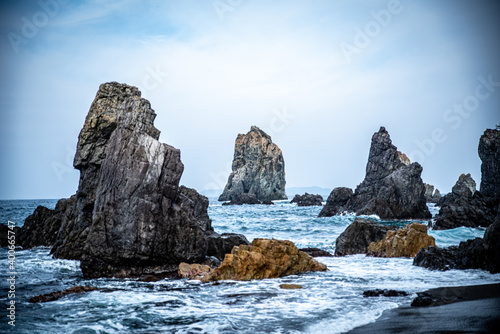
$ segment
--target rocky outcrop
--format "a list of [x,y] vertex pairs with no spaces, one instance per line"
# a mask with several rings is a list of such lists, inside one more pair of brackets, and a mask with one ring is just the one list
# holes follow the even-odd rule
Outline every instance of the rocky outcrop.
[[495,129],[487,129],[481,137],[478,148],[478,152],[482,162],[481,167],[481,177],[480,190],[483,195],[487,197],[500,198],[500,128]]
[[[347,211],[354,212],[359,215],[368,215],[375,214],[384,219],[429,219],[431,215],[426,205],[425,194],[425,187],[421,178],[422,167],[417,163],[411,163],[407,156],[397,150],[393,144],[388,133],[382,126],[373,136],[366,171],[366,176],[362,183],[358,185],[353,195],[345,205],[336,205]],[[329,209],[331,205],[327,202],[325,209],[319,216],[326,216],[338,211]]]
[[440,191],[432,185],[425,183],[424,182],[425,190],[425,194],[426,202],[429,203],[438,203],[442,196],[441,195]]
[[322,250],[321,249],[312,247],[313,248],[306,248],[298,249],[301,251],[306,253],[312,257],[333,257],[333,255],[326,251]]
[[442,249],[434,247],[420,250],[414,259],[414,265],[437,270],[460,269],[481,269],[490,271],[492,273],[500,273],[500,217],[495,222],[488,227],[483,238],[477,238],[461,242],[458,246],[454,246]]
[[[81,260],[81,268],[85,277],[115,276],[120,277],[155,275],[161,277],[176,272],[180,262],[202,262],[217,257],[221,260],[229,249],[241,243],[248,243],[244,237],[227,236],[222,238],[214,231],[207,213],[208,199],[194,190],[178,185],[183,169],[179,150],[158,141],[159,131],[152,125],[156,115],[149,102],[141,97],[137,88],[117,83],[108,83],[101,85],[80,133],[74,165],[80,172],[80,184],[76,195],[67,200],[60,200],[53,212],[42,209],[35,213],[36,225],[28,220],[26,226],[26,240],[47,239],[46,245],[54,244],[52,250],[55,257]],[[38,237],[38,231],[55,231],[51,239]]]
[[354,193],[353,193],[352,189],[345,187],[338,187],[333,189],[329,196],[325,205],[322,209],[318,217],[330,217],[336,215],[342,214],[348,211],[352,211],[349,205]]
[[42,295],[31,297],[29,300],[30,303],[43,303],[57,300],[67,295],[72,294],[78,294],[86,292],[95,291],[100,289],[96,287],[86,286],[74,286],[62,291],[57,291],[50,293]]
[[360,218],[356,218],[339,236],[336,240],[335,256],[343,256],[357,254],[364,254],[368,252],[368,247],[372,242],[376,242],[383,239],[389,230],[395,230],[396,226],[388,226],[377,223],[371,220]]
[[227,254],[222,264],[211,273],[201,280],[205,282],[223,280],[236,280],[245,281],[255,279],[275,278],[290,275],[294,275],[311,271],[326,271],[328,267],[318,262],[304,252],[299,251],[297,247],[291,242],[286,240],[264,239],[254,239],[251,245],[243,245],[238,247],[234,247],[230,254]]
[[259,201],[267,201],[287,199],[285,191],[285,166],[282,153],[278,146],[272,142],[271,137],[257,127],[253,125],[250,130],[246,135],[240,134],[237,136],[231,174],[223,192],[219,197],[219,201],[236,201],[243,194],[254,194]]
[[189,264],[182,262],[181,264],[180,262],[178,269],[178,273],[179,277],[183,278],[194,279],[200,279],[204,276],[208,275],[209,274],[214,270],[209,267],[210,266],[199,264]]
[[218,260],[223,261],[226,254],[229,254],[234,246],[246,245],[250,244],[246,237],[242,234],[230,233],[224,233],[220,235],[214,232],[208,239],[208,246],[207,255],[216,257]]
[[262,201],[258,200],[255,194],[242,194],[235,199],[230,201],[231,202],[225,202],[221,204],[225,206],[228,205],[245,205],[243,204],[252,205],[260,204],[269,205],[273,205],[275,204],[271,201],[267,200]]
[[404,227],[397,230],[392,230],[388,231],[383,239],[377,242],[371,242],[367,250],[369,256],[384,257],[408,257],[413,258],[423,248],[427,248],[431,246],[435,246],[435,239],[427,234],[427,226],[419,223],[413,223],[410,225],[405,225]]
[[456,228],[461,226],[470,227],[487,227],[494,221],[496,213],[496,204],[489,199],[484,197],[481,193],[476,191],[476,183],[469,174],[462,174],[452,189],[452,192],[444,196],[438,203],[441,207],[432,229],[439,230]]
[[306,193],[303,195],[296,194],[290,203],[297,203],[297,206],[321,206],[323,201],[323,199],[321,195],[317,195]]

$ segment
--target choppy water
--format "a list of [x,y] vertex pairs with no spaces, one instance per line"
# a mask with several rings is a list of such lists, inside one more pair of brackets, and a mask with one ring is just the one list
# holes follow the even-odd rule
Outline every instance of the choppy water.
[[[0,320],[0,332],[25,333],[330,333],[340,333],[375,320],[385,310],[410,302],[418,291],[441,286],[482,284],[500,282],[500,276],[477,270],[438,272],[412,266],[412,259],[390,259],[373,258],[360,255],[337,258],[317,258],[328,266],[329,272],[304,274],[277,279],[246,282],[224,282],[219,285],[202,284],[197,281],[168,279],[152,283],[140,282],[135,280],[101,279],[86,280],[82,278],[78,262],[52,259],[47,248],[37,248],[32,250],[18,250],[16,254],[18,277],[16,283],[16,326],[13,331],[8,324],[5,310]],[[243,233],[250,240],[257,237],[287,239],[295,242],[298,247],[316,247],[333,252],[336,238],[353,220],[355,216],[339,216],[327,218],[316,218],[320,207],[298,207],[283,201],[274,206],[222,206],[212,201],[208,211],[216,231]],[[38,203],[54,208],[56,201],[0,201],[0,216],[2,224],[10,219],[21,225],[25,217],[31,213]],[[67,288],[77,284],[95,286],[104,290],[77,295],[69,295],[57,301],[41,304],[28,304],[29,297]],[[446,231],[430,231],[440,247],[458,244],[462,240],[483,236],[484,229],[459,228]],[[363,298],[362,291],[376,288],[388,288],[408,291],[412,296],[393,298]],[[7,301],[6,271],[8,254],[3,248],[0,252],[2,273],[0,302],[4,311]],[[283,290],[278,287],[282,283],[294,283],[304,286],[302,290]]]

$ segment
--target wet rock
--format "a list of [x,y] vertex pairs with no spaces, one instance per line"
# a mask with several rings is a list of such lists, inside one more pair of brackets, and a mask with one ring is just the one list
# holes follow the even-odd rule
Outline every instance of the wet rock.
[[441,207],[439,213],[435,216],[436,220],[432,229],[439,230],[456,228],[461,226],[470,227],[486,227],[493,223],[496,215],[496,203],[485,197],[479,192],[475,190],[475,183],[470,174],[462,174],[454,186],[452,192],[442,197],[438,204]]
[[429,203],[438,203],[441,198],[442,197],[440,191],[436,188],[435,190],[434,186],[426,183],[424,183],[425,189],[425,194],[426,202]]
[[183,278],[194,279],[200,279],[204,276],[210,274],[213,270],[213,269],[206,265],[198,264],[188,264],[183,262],[179,264],[178,271],[178,275]]
[[303,286],[296,284],[280,284],[280,288],[283,289],[303,289]]
[[99,290],[100,289],[96,287],[86,286],[74,286],[72,287],[62,291],[57,291],[47,294],[31,297],[29,300],[30,303],[43,303],[57,300],[67,295],[72,294],[78,294],[86,292]]
[[427,235],[427,226],[419,223],[413,223],[410,225],[405,225],[404,227],[397,230],[393,230],[387,231],[385,237],[381,240],[377,242],[371,242],[367,250],[369,256],[384,257],[414,257],[423,248],[427,248],[431,246],[436,246],[434,237]]
[[363,254],[367,253],[369,244],[383,239],[389,230],[394,230],[398,227],[392,226],[388,226],[377,223],[371,220],[360,218],[358,217],[338,237],[336,241],[336,245],[335,256],[343,256],[357,254]]
[[341,214],[348,211],[352,211],[348,204],[349,204],[352,198],[354,193],[353,193],[352,189],[345,187],[338,187],[333,189],[329,196],[325,205],[321,211],[318,217],[329,217]]
[[227,254],[223,262],[220,267],[216,268],[212,274],[203,277],[202,281],[207,282],[221,280],[239,280],[243,281],[255,279],[275,278],[289,275],[293,275],[311,271],[326,271],[328,267],[318,262],[304,252],[299,251],[297,247],[291,242],[286,240],[264,239],[254,239],[251,245],[243,245],[238,247],[234,247],[230,254]]
[[478,148],[478,152],[482,162],[481,167],[481,177],[480,190],[483,195],[487,197],[500,198],[500,129],[487,129],[481,137]]
[[[368,215],[375,214],[384,219],[429,219],[431,215],[426,205],[425,192],[425,187],[421,178],[422,167],[417,163],[411,163],[407,156],[397,150],[393,144],[388,133],[383,126],[373,136],[367,165],[365,178],[362,183],[358,185],[352,197],[343,205],[335,203],[327,203],[320,216],[335,215],[338,210],[326,209],[331,206],[340,208],[345,211],[354,212],[359,215]],[[335,200],[335,196],[329,196],[329,199]]]
[[238,201],[242,194],[253,194],[260,201],[269,200],[267,201],[287,199],[285,191],[285,166],[282,153],[278,146],[272,142],[271,137],[257,127],[253,125],[247,135],[239,134],[236,139],[234,157],[232,165],[232,170],[227,183],[223,192],[219,197],[219,201]]
[[225,255],[230,253],[234,246],[246,245],[250,244],[246,237],[242,234],[230,233],[224,233],[220,235],[215,233],[209,236],[208,242],[208,246],[207,255],[216,257],[218,260],[223,261],[225,257]]
[[418,297],[414,299],[411,306],[414,307],[439,306],[459,302],[492,298],[500,298],[500,284],[490,284],[444,287],[431,289],[423,292],[417,292]]
[[296,194],[290,203],[297,203],[297,206],[321,206],[322,204],[323,199],[321,195],[308,194],[307,192],[303,195]]
[[372,290],[367,290],[363,292],[363,296],[366,297],[377,297],[381,296],[388,297],[392,297],[407,296],[408,294],[407,292],[398,290],[386,289],[376,289]]
[[303,248],[298,250],[306,253],[312,257],[333,257],[333,255],[326,251],[322,250],[318,248]]
[[242,205],[246,204],[250,205],[263,204],[262,201],[258,200],[255,194],[242,194],[235,198],[236,199],[229,201],[231,202],[225,202],[221,204],[223,205]]

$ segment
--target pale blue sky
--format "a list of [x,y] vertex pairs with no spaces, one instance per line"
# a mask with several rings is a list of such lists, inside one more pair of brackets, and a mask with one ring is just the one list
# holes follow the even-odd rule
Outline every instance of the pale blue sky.
[[160,140],[180,149],[185,168],[181,183],[197,189],[223,188],[228,175],[236,136],[256,125],[267,131],[282,150],[285,158],[287,186],[355,187],[363,179],[372,134],[383,124],[398,148],[423,165],[423,180],[449,192],[461,172],[471,173],[479,186],[481,169],[476,147],[482,132],[500,122],[500,76],[499,9],[495,1],[410,0],[392,1],[265,1],[261,0],[173,1],[106,0],[72,1],[64,0],[10,1],[0,3],[0,86],[0,199],[69,197],[78,186],[78,171],[72,170],[72,160],[79,132],[99,85],[104,82],[115,81],[138,86],[158,115],[155,124],[162,133]]

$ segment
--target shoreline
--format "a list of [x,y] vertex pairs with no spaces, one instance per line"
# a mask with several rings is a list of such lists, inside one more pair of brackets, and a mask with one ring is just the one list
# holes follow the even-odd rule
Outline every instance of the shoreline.
[[465,286],[444,287],[431,289],[417,294],[421,296],[431,297],[432,301],[431,305],[420,307],[411,306],[407,304],[394,309],[384,311],[380,317],[374,322],[355,328],[347,333],[352,334],[385,333],[500,333],[500,283],[492,284]]

